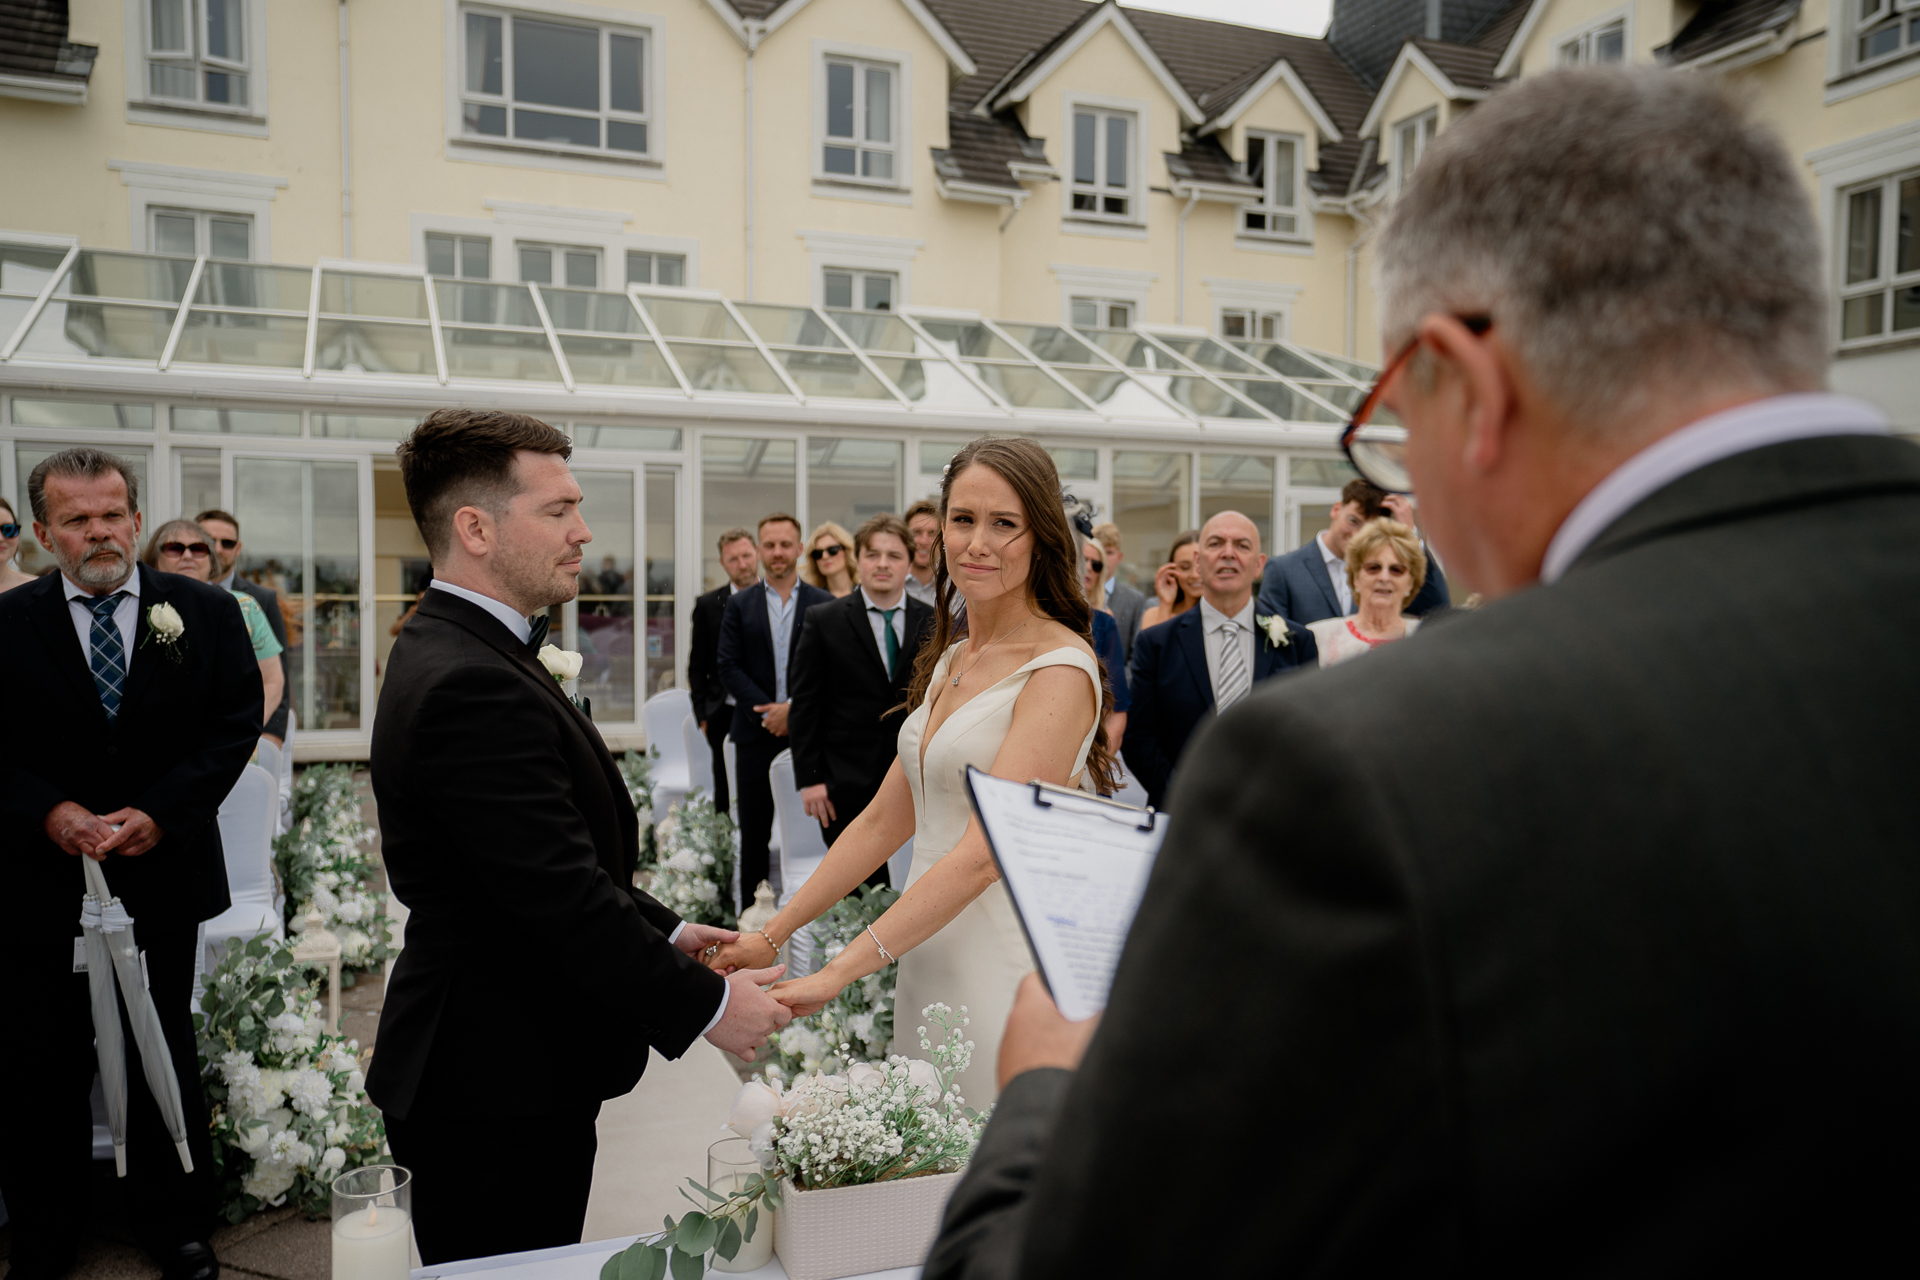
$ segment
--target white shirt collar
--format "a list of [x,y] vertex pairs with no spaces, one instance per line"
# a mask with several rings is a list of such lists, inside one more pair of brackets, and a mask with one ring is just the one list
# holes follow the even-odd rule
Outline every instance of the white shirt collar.
[[[70,602],[77,600],[81,601],[91,608],[92,602],[103,597],[93,595],[75,583],[63,571],[61,576],[66,600]],[[140,577],[137,565],[126,581],[113,591],[124,593],[136,601],[140,598]]]
[[1596,486],[1570,512],[1551,541],[1542,562],[1540,577],[1545,584],[1557,581],[1600,534],[1634,506],[1673,481],[1709,465],[1744,452],[1787,441],[1843,435],[1887,435],[1888,425],[1878,408],[1857,399],[1823,392],[1786,394],[1770,397],[1705,417],[1659,439],[1623,463]]
[[531,637],[531,625],[528,619],[509,606],[485,594],[435,579],[431,584],[434,589],[448,593],[478,606],[500,621],[523,645],[529,642]]
[[1110,600],[1114,592],[1117,578],[1109,576],[1103,585],[1104,596]]
[[1344,571],[1345,557],[1334,553],[1329,546],[1326,533],[1323,529],[1316,536],[1316,540],[1325,563],[1331,566],[1340,566]]
[[1255,600],[1250,596],[1247,602],[1237,614],[1231,617],[1218,610],[1203,597],[1200,602],[1203,630],[1210,633],[1226,622],[1231,621],[1251,632]]
[[893,606],[883,606],[873,598],[863,585],[860,592],[865,602],[866,608],[880,611],[884,614],[889,607],[898,610],[903,610],[906,605],[906,595],[903,588],[901,596]]
[[235,590],[234,582],[237,575],[237,569],[228,573],[221,579],[215,581],[213,585],[221,587],[230,591]]

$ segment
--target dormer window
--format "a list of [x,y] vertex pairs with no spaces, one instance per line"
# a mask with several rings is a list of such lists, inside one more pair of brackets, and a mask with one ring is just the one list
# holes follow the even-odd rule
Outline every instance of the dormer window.
[[1556,63],[1562,66],[1616,63],[1625,61],[1626,25],[1623,18],[1605,24],[1584,32],[1562,43],[1556,51]]
[[1259,202],[1244,207],[1240,213],[1242,233],[1258,236],[1293,238],[1301,236],[1299,139],[1288,135],[1249,132],[1246,141],[1246,173],[1249,181],[1260,188]]
[[1132,114],[1081,106],[1073,114],[1073,147],[1070,209],[1075,217],[1133,221],[1134,217],[1133,168],[1131,161],[1134,121]]
[[1855,11],[1854,29],[1856,33],[1853,50],[1856,65],[1867,65],[1920,49],[1920,0],[1848,0]]

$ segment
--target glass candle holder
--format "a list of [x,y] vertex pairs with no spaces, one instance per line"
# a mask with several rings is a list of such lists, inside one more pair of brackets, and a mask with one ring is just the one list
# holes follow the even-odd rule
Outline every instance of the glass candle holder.
[[396,1165],[369,1165],[340,1174],[332,1184],[332,1219],[331,1248],[333,1280],[407,1280],[411,1270],[411,1173]]
[[[772,1256],[774,1236],[773,1214],[763,1200],[755,1200],[750,1207],[758,1211],[752,1239],[746,1239],[748,1208],[740,1208],[723,1216],[730,1217],[740,1229],[744,1240],[734,1258],[729,1260],[713,1254],[710,1267],[715,1272],[738,1273],[755,1271],[767,1265]],[[761,1172],[760,1162],[746,1138],[735,1136],[718,1140],[709,1147],[707,1187],[723,1197],[744,1188],[748,1181]]]

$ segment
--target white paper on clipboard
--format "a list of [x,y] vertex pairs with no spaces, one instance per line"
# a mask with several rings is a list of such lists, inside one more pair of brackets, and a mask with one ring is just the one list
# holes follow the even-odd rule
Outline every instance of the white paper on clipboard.
[[1117,963],[1166,830],[1166,816],[1046,784],[1016,782],[967,767],[966,778],[969,794],[1042,976],[1063,1016],[1076,1021],[1091,1017],[1105,1008]]

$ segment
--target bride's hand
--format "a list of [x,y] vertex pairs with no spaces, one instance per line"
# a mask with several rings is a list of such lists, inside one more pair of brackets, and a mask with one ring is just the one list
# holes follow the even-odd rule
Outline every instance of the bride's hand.
[[770,967],[778,962],[778,955],[768,940],[758,932],[740,934],[735,941],[721,945],[717,952],[711,955],[702,954],[701,958],[707,966],[724,974],[739,969],[758,969]]
[[790,1008],[795,1017],[804,1017],[815,1013],[843,990],[844,985],[836,981],[824,971],[777,984],[769,990],[773,997]]

